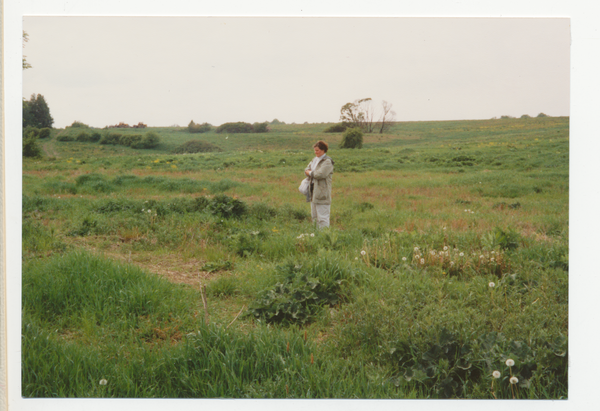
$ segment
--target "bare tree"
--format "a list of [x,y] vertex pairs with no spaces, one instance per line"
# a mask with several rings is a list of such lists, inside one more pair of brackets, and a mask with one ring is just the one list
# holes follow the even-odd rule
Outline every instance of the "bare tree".
[[390,128],[391,124],[396,118],[396,113],[392,109],[393,104],[386,102],[384,99],[382,102],[382,109],[378,126],[379,126],[379,133],[381,134],[386,131]]
[[[350,128],[359,128],[366,133],[372,133],[377,126],[380,134],[389,129],[392,121],[394,121],[396,113],[391,110],[392,104],[383,101],[381,111],[378,115],[371,98],[363,98],[350,103],[346,103],[341,109],[340,121],[346,124]],[[379,117],[378,121],[374,120]]]

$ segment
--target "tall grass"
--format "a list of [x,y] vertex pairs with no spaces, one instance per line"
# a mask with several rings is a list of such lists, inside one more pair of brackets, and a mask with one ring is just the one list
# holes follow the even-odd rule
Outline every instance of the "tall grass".
[[[51,140],[43,142],[57,157],[23,161],[23,396],[32,397],[433,398],[566,398],[568,394],[568,118],[544,118],[395,124],[387,134],[366,136],[362,150],[338,150],[341,135],[321,134],[327,125],[273,125],[271,133],[223,136],[210,131],[198,137],[221,148],[223,152],[175,155],[170,150],[190,139],[188,132],[172,128],[155,129],[163,143],[152,151],[87,143]],[[310,221],[310,207],[297,189],[315,141],[322,138],[331,143],[329,154],[335,161],[331,228],[318,231]],[[511,375],[520,379],[516,386],[509,383]]]

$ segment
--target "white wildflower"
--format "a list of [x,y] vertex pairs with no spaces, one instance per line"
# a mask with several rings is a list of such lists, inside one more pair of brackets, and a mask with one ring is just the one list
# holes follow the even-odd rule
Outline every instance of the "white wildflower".
[[366,251],[364,250],[362,250],[361,253],[361,255],[364,255],[362,256],[366,255]]
[[314,237],[315,235],[316,234],[312,233],[311,232],[310,237]]
[[500,371],[496,370],[494,372],[493,370],[492,376],[497,379],[501,377],[501,375]]
[[490,288],[494,288],[495,287],[495,283],[493,282],[491,282],[488,284]]
[[422,257],[420,261],[422,265],[423,263],[424,265],[425,261]]
[[419,247],[414,247],[414,251],[417,252],[419,251]]
[[493,262],[494,261],[495,261],[494,257],[493,257],[489,260]]
[[444,251],[448,250],[448,246],[444,246],[443,249]]
[[453,266],[454,264],[453,260],[452,262],[451,260],[450,265]]
[[519,380],[518,379],[518,378],[514,376],[510,378],[510,383],[514,385],[515,384],[517,384]]
[[510,367],[514,366],[515,362],[514,364],[514,360],[510,359],[507,359],[506,361],[506,365]]
[[102,379],[99,381],[99,385],[107,385],[107,381],[106,379]]
[[464,255],[464,253],[462,252],[458,255],[461,257],[465,256]]
[[406,261],[408,259],[406,257],[402,257],[402,261]]

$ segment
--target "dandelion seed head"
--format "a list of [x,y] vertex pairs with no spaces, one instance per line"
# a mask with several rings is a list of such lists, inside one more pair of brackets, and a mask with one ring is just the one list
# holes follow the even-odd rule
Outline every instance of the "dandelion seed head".
[[514,376],[510,378],[510,383],[514,385],[515,384],[517,384],[519,380],[518,379],[518,378]]
[[102,379],[99,381],[99,385],[107,385],[107,381],[106,379]]
[[364,250],[362,250],[361,253],[361,255],[364,255],[362,256],[366,255],[366,251]]
[[482,255],[481,254],[479,258],[482,259],[485,257]]
[[310,237],[314,237],[315,235],[316,234],[312,233],[311,232]]
[[506,365],[510,367],[514,366],[514,364],[515,364],[513,359],[507,359],[506,361]]
[[494,372],[493,370],[492,376],[497,379],[500,378],[501,374],[500,371],[496,370]]
[[453,266],[454,264],[453,260],[452,262],[451,260],[450,265]]
[[458,255],[461,257],[465,256],[464,255],[464,253],[462,252]]
[[417,247],[414,247],[414,251],[417,252],[419,251],[419,247],[415,246]]
[[444,251],[448,250],[448,246],[444,246],[443,249]]
[[493,282],[491,282],[488,284],[490,288],[494,288],[495,287],[495,283]]
[[422,257],[420,261],[422,265],[423,264],[424,264],[425,261]]
[[402,257],[402,261],[406,261],[408,259],[406,257]]

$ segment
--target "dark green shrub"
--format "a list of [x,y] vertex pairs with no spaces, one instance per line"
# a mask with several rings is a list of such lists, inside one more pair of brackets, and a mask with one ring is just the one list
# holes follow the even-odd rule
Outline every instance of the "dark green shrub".
[[345,132],[348,127],[349,126],[345,123],[338,123],[330,126],[323,130],[324,133],[332,133]]
[[188,132],[193,133],[204,133],[210,131],[212,127],[209,123],[197,124],[192,121],[188,124]]
[[361,128],[350,128],[352,129],[347,129],[344,133],[342,140],[340,144],[340,148],[362,148],[363,140],[363,134]]
[[148,149],[155,148],[160,142],[160,138],[158,134],[152,131],[150,131],[145,134],[141,140],[132,144],[130,148],[139,149]]
[[90,140],[90,135],[84,131],[82,131],[75,137],[76,141],[81,142],[89,142]]
[[535,117],[541,118],[546,117],[547,117],[549,116],[542,112],[540,113]]
[[229,123],[225,123],[219,126],[215,131],[217,133],[253,133],[254,131],[252,124],[247,123],[243,122],[231,122]]
[[23,153],[23,157],[31,157],[29,158],[41,157],[42,153],[41,147],[39,146],[37,140],[39,139],[33,135],[28,136],[24,136],[22,140]]
[[58,135],[56,138],[57,141],[66,142],[75,141],[75,138],[69,135],[65,134],[60,134],[62,135]]
[[67,128],[89,128],[89,126],[83,123],[78,121],[74,121],[71,125],[66,127]]
[[142,135],[140,134],[132,134],[128,135],[123,135],[120,140],[120,144],[124,146],[127,146],[132,147],[142,141]]
[[262,122],[264,123],[254,123],[253,126],[253,132],[256,133],[265,133],[269,131],[268,123],[266,122]]
[[102,137],[100,133],[98,131],[94,131],[90,136],[90,142],[98,142],[101,138]]
[[191,140],[179,146],[173,150],[173,153],[178,154],[192,153],[209,152],[219,152],[223,150],[215,145],[204,141],[198,140]]
[[99,141],[99,144],[105,145],[109,144],[112,145],[116,145],[120,144],[120,139],[121,141],[122,135],[119,133],[114,133],[111,132],[103,134]]
[[51,134],[51,128],[45,127],[39,130],[38,138],[42,139],[49,138]]

